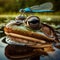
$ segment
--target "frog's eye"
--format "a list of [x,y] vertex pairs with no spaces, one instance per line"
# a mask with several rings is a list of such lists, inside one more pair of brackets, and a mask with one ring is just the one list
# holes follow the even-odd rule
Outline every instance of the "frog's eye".
[[28,20],[28,23],[31,24],[38,24],[39,22],[39,20],[35,19],[31,20]]
[[34,17],[31,18],[27,20],[27,25],[32,28],[34,29],[38,29],[38,28],[40,24],[40,20],[38,18]]

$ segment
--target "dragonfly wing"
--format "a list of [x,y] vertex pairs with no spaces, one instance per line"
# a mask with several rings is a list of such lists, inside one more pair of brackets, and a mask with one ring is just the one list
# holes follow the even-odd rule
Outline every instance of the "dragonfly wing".
[[48,3],[45,3],[41,5],[40,6],[40,10],[51,10],[53,8],[53,4],[50,2],[46,2]]
[[47,2],[45,3],[40,5],[32,6],[31,9],[34,10],[51,10],[53,8],[53,4],[51,2]]
[[36,6],[32,6],[31,9],[34,10],[38,10],[40,7],[40,5],[34,5]]

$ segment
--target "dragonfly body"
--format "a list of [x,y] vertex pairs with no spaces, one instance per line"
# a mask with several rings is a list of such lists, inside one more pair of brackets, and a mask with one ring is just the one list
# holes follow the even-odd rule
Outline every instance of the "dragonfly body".
[[30,8],[25,8],[24,11],[26,12],[30,12],[34,13],[39,12],[53,12],[53,10],[33,10]]
[[[28,8],[23,9],[23,11],[27,13],[27,12],[31,12],[30,13],[32,12],[33,13],[39,12],[37,13],[42,12],[53,12],[53,10],[50,10],[53,8],[53,4],[50,2],[48,2],[40,5],[36,5],[31,7],[26,7]],[[22,12],[22,10],[21,8],[19,11]]]

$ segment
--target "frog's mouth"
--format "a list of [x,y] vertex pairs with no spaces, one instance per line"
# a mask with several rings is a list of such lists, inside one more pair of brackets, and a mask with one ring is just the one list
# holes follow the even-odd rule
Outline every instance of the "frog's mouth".
[[[19,45],[26,45],[30,47],[38,48],[51,47],[52,46],[51,42],[49,45],[49,43],[45,43],[47,42],[43,40],[40,40],[30,37],[25,36],[12,33],[10,33],[4,32],[9,36],[7,37],[11,40],[9,41],[15,42],[12,44]],[[11,42],[6,42],[9,43]]]

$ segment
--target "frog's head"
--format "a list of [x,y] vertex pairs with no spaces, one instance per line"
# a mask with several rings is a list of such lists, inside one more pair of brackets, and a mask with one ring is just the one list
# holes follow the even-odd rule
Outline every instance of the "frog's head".
[[27,26],[33,29],[39,29],[40,27],[41,22],[40,24],[40,18],[36,16],[30,16],[26,18],[25,22],[26,26]]

